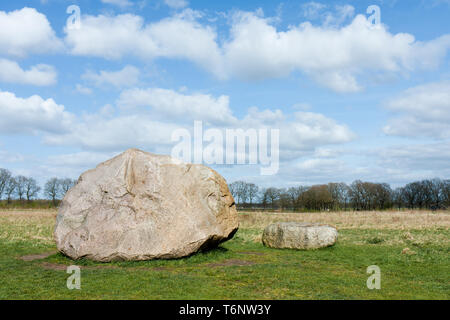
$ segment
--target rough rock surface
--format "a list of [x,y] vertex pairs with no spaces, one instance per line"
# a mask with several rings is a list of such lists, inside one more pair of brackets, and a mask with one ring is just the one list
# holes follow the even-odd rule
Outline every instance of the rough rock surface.
[[282,222],[272,224],[266,227],[263,233],[262,240],[264,245],[269,247],[278,248],[305,249],[315,249],[333,245],[337,240],[338,234],[337,230],[333,227],[326,225],[314,223]]
[[97,261],[167,259],[185,257],[202,249],[212,247],[231,238],[238,229],[238,219],[234,200],[223,177],[213,170],[203,165],[187,164],[166,156],[151,154],[135,149],[130,149],[112,159],[100,164],[94,169],[83,173],[76,184],[65,196],[59,209],[54,234],[58,250],[73,259],[86,258]]

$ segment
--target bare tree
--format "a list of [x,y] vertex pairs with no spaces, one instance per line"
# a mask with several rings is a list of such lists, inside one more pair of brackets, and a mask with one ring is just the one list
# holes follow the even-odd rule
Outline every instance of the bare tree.
[[308,188],[303,186],[298,186],[300,187],[291,187],[286,191],[289,197],[291,204],[292,207],[295,211],[299,209],[300,207],[300,196],[305,192],[309,189]]
[[44,192],[47,197],[52,200],[53,204],[56,205],[56,201],[60,196],[61,192],[60,191],[60,180],[57,178],[50,178],[46,183],[44,187]]
[[344,183],[329,183],[328,186],[328,190],[330,193],[333,200],[333,205],[334,209],[342,208],[346,209],[349,201],[349,187]]
[[401,196],[406,206],[412,209],[417,208],[439,209],[445,206],[446,198],[446,182],[441,180],[442,179],[434,178],[436,179],[417,181],[408,184],[400,190],[402,190]]
[[431,193],[432,205],[439,209],[442,205],[443,199],[443,195],[442,191],[444,186],[442,182],[439,178],[436,178],[431,180]]
[[444,204],[446,207],[450,207],[450,179],[448,180],[444,180],[442,186],[443,190],[442,192],[443,196],[443,200]]
[[11,179],[11,172],[8,170],[0,168],[0,200],[1,200],[4,193],[9,180]]
[[16,193],[19,198],[19,199],[21,202],[24,198],[26,194],[26,186],[28,178],[24,176],[20,175],[15,178],[16,182]]
[[310,188],[305,192],[301,196],[301,202],[304,207],[309,210],[321,210],[330,209],[333,204],[333,199],[328,189],[328,185],[315,185]]
[[366,209],[367,203],[367,199],[365,189],[363,185],[363,182],[359,180],[355,180],[350,186],[350,197],[353,209],[359,210]]
[[418,190],[420,186],[418,182],[414,182],[406,185],[405,186],[402,190],[402,196],[407,207],[411,209],[415,208],[417,204],[417,200]]
[[10,177],[7,181],[5,186],[5,190],[4,191],[7,198],[8,203],[10,203],[16,191],[17,183],[15,179],[16,178]]
[[66,179],[62,179],[59,181],[60,185],[61,196],[63,196],[76,184],[76,180],[71,179],[69,178],[64,178]]
[[286,189],[278,189],[279,195],[279,199],[278,201],[280,206],[282,210],[292,207],[291,199],[290,195]]
[[259,195],[260,203],[262,204],[264,211],[267,208],[268,200],[267,192],[265,191],[268,190],[264,188],[260,190]]
[[41,189],[34,178],[27,178],[25,185],[25,194],[28,202],[30,202],[33,198],[37,196],[37,195]]
[[372,200],[372,209],[380,209],[382,210],[388,208],[392,206],[392,190],[388,183],[370,183],[371,187],[371,192],[370,196]]
[[416,182],[415,186],[416,198],[416,204],[414,204],[420,208],[427,207],[432,207],[433,201],[432,191],[433,187],[433,182],[430,180],[422,180],[424,181]]
[[234,182],[230,184],[229,185],[229,189],[232,195],[236,202],[238,201],[237,196],[237,186],[235,182]]
[[254,199],[256,199],[256,198],[258,194],[259,189],[256,185],[252,183],[248,183],[247,186],[247,194],[249,201],[250,205],[252,204]]
[[238,204],[245,204],[247,199],[248,199],[248,185],[246,182],[242,181],[237,181],[230,184],[230,189],[233,196]]
[[240,199],[240,203],[244,204],[247,202],[248,196],[248,185],[246,182],[242,181],[238,181],[238,191]]
[[274,210],[277,202],[278,201],[280,196],[280,192],[279,189],[271,187],[264,190],[264,198],[266,199],[267,203],[271,204],[272,209]]
[[[350,200],[354,209],[359,210],[385,209],[392,206],[392,191],[389,185],[385,183],[378,183],[364,182],[357,180],[352,183],[349,190],[349,194]],[[414,192],[414,198],[416,195]]]
[[401,188],[396,188],[396,189],[392,191],[392,201],[395,206],[399,209],[400,209],[403,207],[404,203],[402,195],[403,193],[403,188],[399,187]]

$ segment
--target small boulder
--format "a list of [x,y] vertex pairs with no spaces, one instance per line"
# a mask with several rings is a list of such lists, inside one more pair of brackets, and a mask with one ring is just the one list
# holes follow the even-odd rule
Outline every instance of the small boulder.
[[337,240],[338,234],[336,228],[326,225],[315,223],[282,222],[281,222],[269,225],[265,229],[262,238],[263,244],[268,247],[277,248],[301,249],[305,250],[310,249],[315,249],[334,245]]
[[94,169],[83,173],[74,187],[65,195],[58,212],[54,235],[58,250],[73,259],[85,258],[97,261],[168,259],[184,257],[203,249],[213,247],[231,238],[238,229],[238,219],[235,203],[224,178],[212,169],[202,165],[184,163],[170,157],[152,154],[135,149],[130,149],[112,159],[100,164]]

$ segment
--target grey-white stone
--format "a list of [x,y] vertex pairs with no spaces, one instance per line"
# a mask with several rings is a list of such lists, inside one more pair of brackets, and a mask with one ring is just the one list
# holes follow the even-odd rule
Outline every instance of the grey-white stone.
[[155,155],[135,149],[130,149],[114,158],[100,164],[94,169],[83,173],[76,184],[65,196],[59,209],[54,234],[58,250],[73,259],[78,259],[83,257],[97,261],[167,259],[187,256],[203,248],[215,246],[231,238],[238,228],[238,219],[234,200],[223,177],[213,170],[203,165],[186,164],[167,156]]
[[284,222],[279,222],[267,226],[263,232],[262,240],[264,245],[273,248],[308,249],[314,249],[331,246],[337,241],[338,235],[336,228],[326,225],[314,223]]

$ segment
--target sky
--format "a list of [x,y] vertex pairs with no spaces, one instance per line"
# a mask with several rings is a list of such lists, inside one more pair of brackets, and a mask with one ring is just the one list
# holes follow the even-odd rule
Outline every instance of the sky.
[[193,133],[194,121],[202,121],[204,129],[232,129],[279,130],[279,170],[273,175],[261,175],[260,165],[211,165],[230,182],[244,180],[265,187],[272,186],[283,187],[360,180],[390,183],[393,187],[424,178],[450,178],[450,0],[297,1],[93,0],[58,0],[12,1],[0,0],[0,167],[9,169],[16,175],[32,176],[42,183],[54,176],[76,178],[83,172],[129,148],[170,155],[176,143],[172,139],[172,133],[181,127]]

